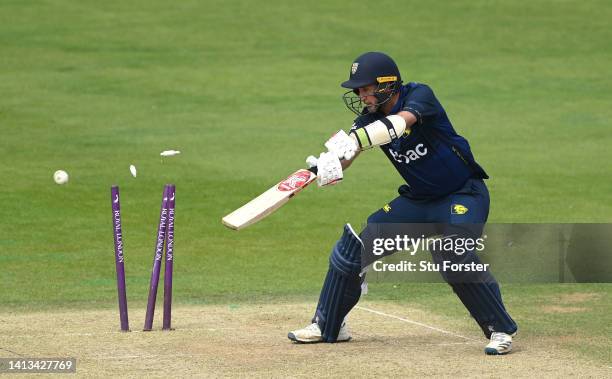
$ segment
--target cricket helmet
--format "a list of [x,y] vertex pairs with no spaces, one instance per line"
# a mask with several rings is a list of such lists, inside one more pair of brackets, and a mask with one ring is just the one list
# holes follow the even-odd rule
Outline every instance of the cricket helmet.
[[374,84],[378,85],[373,94],[377,99],[376,107],[378,108],[390,100],[393,95],[399,90],[402,82],[399,70],[392,58],[385,54],[380,52],[368,52],[356,58],[351,67],[349,79],[341,84],[342,87],[352,89],[343,95],[343,99],[347,107],[359,116],[362,112],[363,105],[357,89]]

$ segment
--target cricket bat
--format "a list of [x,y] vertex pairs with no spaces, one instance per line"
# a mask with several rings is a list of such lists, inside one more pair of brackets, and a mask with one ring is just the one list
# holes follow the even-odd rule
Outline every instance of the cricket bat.
[[285,179],[238,209],[222,218],[222,223],[229,228],[236,230],[240,230],[261,220],[275,211],[315,180],[317,176],[317,168],[313,167],[309,169],[301,169],[295,172]]
[[[307,169],[300,169],[270,189],[233,212],[222,218],[222,223],[233,230],[239,230],[259,221],[275,211],[287,202],[294,196],[317,178],[317,167]],[[361,128],[351,134],[360,150],[382,145],[390,142],[403,134],[406,129],[406,122],[400,115],[392,115],[380,120],[376,121]]]

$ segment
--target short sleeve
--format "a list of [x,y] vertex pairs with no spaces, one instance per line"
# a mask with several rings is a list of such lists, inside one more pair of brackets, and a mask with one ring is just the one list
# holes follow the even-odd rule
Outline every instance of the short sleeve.
[[438,103],[433,92],[429,86],[422,84],[420,84],[412,90],[405,99],[404,104],[401,110],[403,111],[407,111],[413,114],[417,119],[418,124],[422,124],[427,118],[437,115],[439,111]]

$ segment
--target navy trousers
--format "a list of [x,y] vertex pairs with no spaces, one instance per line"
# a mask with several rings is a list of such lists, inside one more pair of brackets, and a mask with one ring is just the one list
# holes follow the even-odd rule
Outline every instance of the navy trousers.
[[[479,237],[488,217],[490,200],[488,190],[483,180],[479,179],[469,179],[462,188],[443,198],[429,201],[413,200],[403,196],[399,196],[379,210],[372,214],[368,219],[368,227],[377,224],[417,224],[434,223],[442,225],[443,230],[438,231],[443,235],[447,236],[460,234],[465,232],[461,224],[472,225],[469,231]],[[481,273],[456,274],[451,272],[441,274],[479,325],[487,338],[494,331],[512,334],[516,332],[517,326],[506,310],[502,300],[499,286],[495,279],[489,272]],[[455,259],[463,263],[481,263],[475,251],[470,251]],[[473,225],[480,226],[480,230],[474,230]],[[438,255],[433,252],[435,262]]]

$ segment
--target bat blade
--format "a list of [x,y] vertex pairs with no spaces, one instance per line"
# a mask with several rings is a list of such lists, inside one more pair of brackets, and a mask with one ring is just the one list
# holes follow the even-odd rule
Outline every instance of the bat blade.
[[238,209],[222,218],[222,223],[230,229],[240,230],[261,220],[275,211],[287,202],[300,191],[316,179],[317,175],[312,170],[300,169],[279,183]]

